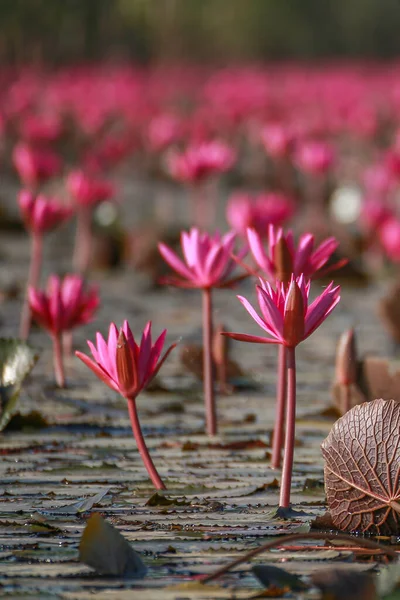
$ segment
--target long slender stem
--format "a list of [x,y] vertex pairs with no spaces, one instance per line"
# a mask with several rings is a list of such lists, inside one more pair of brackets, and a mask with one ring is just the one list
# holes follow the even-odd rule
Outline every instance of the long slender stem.
[[73,264],[75,269],[82,274],[86,273],[89,267],[92,248],[92,233],[91,220],[92,212],[90,207],[84,206],[80,206],[77,212],[77,225],[73,258]]
[[53,353],[54,369],[55,377],[57,385],[61,388],[65,387],[65,377],[63,361],[63,354],[61,334],[55,334],[53,337]]
[[396,551],[389,547],[380,544],[371,540],[356,538],[344,533],[325,533],[313,532],[304,534],[290,534],[273,540],[253,549],[214,571],[201,578],[201,583],[205,584],[211,581],[215,580],[224,575],[238,565],[248,562],[252,558],[265,551],[276,547],[280,547],[291,541],[298,541],[301,539],[336,540],[348,542],[350,544],[349,549],[352,549],[352,545],[358,544],[372,550],[376,550],[390,557],[395,561],[399,558]]
[[31,240],[31,257],[26,290],[24,302],[21,313],[20,328],[20,335],[21,339],[27,339],[29,335],[31,323],[31,312],[29,307],[28,294],[28,286],[37,287],[39,282],[42,262],[43,237],[41,233],[32,233]]
[[281,456],[283,444],[284,425],[286,401],[286,382],[287,378],[286,367],[286,348],[283,344],[279,346],[278,355],[278,373],[277,388],[276,411],[275,424],[273,436],[273,442],[271,464],[273,468],[280,468],[281,464]]
[[208,435],[215,435],[217,432],[217,425],[215,399],[212,356],[212,336],[213,332],[212,315],[212,300],[210,288],[203,288],[203,303],[202,307],[203,319],[203,375],[204,395],[206,415],[206,428]]
[[154,464],[151,458],[144,439],[141,428],[137,412],[136,401],[134,398],[128,398],[128,408],[132,429],[137,445],[139,451],[146,469],[156,489],[161,490],[167,489],[158,473]]
[[287,370],[287,405],[286,428],[285,444],[283,465],[280,494],[280,501],[279,506],[285,508],[290,507],[290,494],[294,453],[295,431],[296,407],[296,378],[295,355],[295,347],[288,347],[286,352]]

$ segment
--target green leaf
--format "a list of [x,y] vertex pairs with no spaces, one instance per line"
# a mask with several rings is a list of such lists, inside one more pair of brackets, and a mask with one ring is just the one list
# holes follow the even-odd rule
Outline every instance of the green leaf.
[[0,432],[4,429],[12,417],[17,411],[17,404],[22,383],[35,364],[39,356],[36,350],[25,342],[17,339],[9,338],[0,338]]

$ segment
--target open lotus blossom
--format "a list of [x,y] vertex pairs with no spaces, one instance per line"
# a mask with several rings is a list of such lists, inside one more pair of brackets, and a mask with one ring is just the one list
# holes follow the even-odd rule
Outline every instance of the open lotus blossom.
[[[221,236],[217,231],[213,236],[196,228],[192,228],[189,232],[182,231],[181,236],[181,244],[184,258],[184,262],[166,245],[161,242],[158,246],[161,254],[166,262],[177,272],[180,277],[167,277],[162,280],[163,283],[186,288],[208,288],[217,287],[221,288],[230,287],[246,276],[230,277],[237,265],[232,258],[236,236],[233,231]],[[244,258],[248,248],[243,248],[239,253],[239,257]]]
[[340,286],[333,287],[333,281],[328,285],[322,293],[308,306],[308,301],[310,289],[310,282],[306,282],[303,275],[292,279],[288,287],[278,280],[276,290],[272,287],[270,283],[260,278],[260,285],[257,285],[257,295],[262,317],[258,314],[248,300],[241,296],[237,297],[255,321],[269,336],[263,337],[237,333],[223,333],[225,335],[238,340],[249,342],[282,344],[292,349],[312,334],[322,323],[337,305],[340,299]]
[[[212,343],[213,335],[211,290],[213,287],[222,288],[229,287],[248,276],[247,274],[236,277],[231,277],[236,264],[231,258],[234,247],[236,234],[231,232],[222,236],[218,233],[213,236],[201,232],[196,228],[192,228],[189,233],[182,231],[181,242],[185,263],[169,247],[162,243],[159,244],[159,250],[165,261],[177,272],[180,277],[167,277],[163,279],[163,283],[186,288],[198,288],[203,290],[203,349],[204,393],[207,430],[210,435],[215,435],[217,428],[212,358]],[[245,254],[247,249],[243,248],[239,254],[239,261]]]
[[270,156],[276,159],[280,159],[289,156],[291,152],[293,144],[293,134],[288,127],[280,123],[267,123],[261,130],[261,140],[266,151]]
[[77,210],[77,226],[74,251],[73,262],[76,269],[81,273],[85,273],[89,266],[91,256],[92,244],[92,212],[95,206],[102,202],[111,198],[115,192],[113,185],[108,181],[91,177],[81,169],[70,173],[66,182],[67,188],[72,197]]
[[62,388],[65,384],[61,338],[62,333],[71,331],[75,327],[85,324],[91,321],[99,305],[99,300],[97,288],[93,286],[85,288],[83,279],[79,275],[69,274],[62,279],[55,275],[51,275],[48,280],[46,290],[44,291],[31,287],[28,288],[28,296],[29,306],[33,317],[37,323],[47,330],[53,340],[54,352],[54,365],[57,384]]
[[[333,310],[340,300],[340,286],[333,287],[333,282],[309,305],[310,282],[306,283],[302,274],[299,278],[292,277],[289,285],[277,280],[276,290],[268,282],[261,279],[257,289],[258,301],[262,317],[244,297],[238,296],[240,301],[259,326],[266,332],[267,336],[258,336],[240,333],[223,332],[224,335],[240,341],[267,344],[280,344],[286,348],[286,354],[282,366],[286,370],[287,392],[287,402],[285,448],[281,486],[280,505],[283,509],[288,508],[290,503],[290,492],[294,450],[296,403],[296,379],[295,350],[296,346],[311,335],[323,322]],[[282,436],[283,423],[279,423],[279,427],[275,431],[275,435]],[[284,411],[284,404],[280,408]]]
[[154,484],[157,489],[166,489],[153,463],[143,438],[137,413],[136,400],[139,393],[148,386],[157,373],[169,354],[176,344],[172,344],[161,357],[167,331],[165,329],[153,344],[150,326],[152,322],[148,322],[143,332],[140,344],[136,342],[126,319],[119,331],[114,323],[110,324],[107,342],[99,332],[96,336],[96,347],[92,342],[87,341],[94,359],[81,352],[77,351],[76,356],[82,360],[104,383],[127,399],[133,433],[146,468]]
[[15,147],[12,154],[12,158],[14,166],[23,184],[29,187],[35,188],[41,183],[49,179],[58,173],[61,168],[61,159],[52,150],[40,147],[33,147],[20,141]]
[[247,233],[247,238],[250,250],[257,265],[263,271],[263,275],[270,280],[288,282],[292,276],[298,277],[302,274],[307,278],[317,278],[341,267],[347,263],[347,259],[342,259],[326,268],[328,262],[340,244],[334,237],[330,237],[325,240],[316,248],[314,235],[308,233],[302,234],[296,247],[291,229],[285,234],[282,228],[275,228],[271,224],[268,229],[268,247],[265,248],[260,234],[254,229],[248,228]]
[[[27,286],[37,287],[39,281],[42,261],[43,235],[66,221],[71,217],[73,213],[72,209],[62,205],[60,202],[53,198],[48,198],[42,194],[36,195],[28,190],[22,190],[18,195],[18,203],[23,221],[31,237],[31,255]],[[30,327],[30,314],[27,295],[22,309],[20,327],[20,335],[22,339],[28,338]]]

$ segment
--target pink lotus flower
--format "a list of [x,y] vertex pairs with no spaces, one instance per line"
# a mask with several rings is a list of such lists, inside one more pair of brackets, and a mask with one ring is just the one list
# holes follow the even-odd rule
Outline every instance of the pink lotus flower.
[[29,186],[34,187],[56,175],[61,170],[61,160],[54,152],[48,149],[40,148],[34,148],[24,143],[20,142],[15,147],[12,155],[13,163],[23,184]]
[[28,291],[29,303],[34,319],[54,337],[65,331],[69,331],[78,326],[90,322],[99,305],[99,300],[97,288],[93,286],[85,289],[84,281],[79,275],[69,274],[61,280],[57,275],[51,275],[48,280],[46,292],[30,287]]
[[[211,292],[213,287],[230,287],[248,275],[232,278],[231,276],[236,264],[231,258],[235,241],[235,233],[231,232],[221,237],[218,232],[213,237],[206,233],[200,233],[198,229],[192,228],[189,233],[182,231],[181,242],[185,263],[165,244],[159,243],[159,250],[164,259],[181,277],[167,277],[162,281],[179,287],[194,288],[200,288],[203,292],[203,336],[204,396],[206,412],[206,427],[209,435],[215,435],[217,431],[216,410],[214,392],[214,379],[212,359],[212,342],[213,334],[212,311],[212,296]],[[246,248],[239,253],[239,260],[247,252]]]
[[260,235],[265,235],[269,224],[277,225],[281,224],[293,216],[295,209],[294,202],[287,196],[279,192],[269,192],[258,194],[254,196],[244,193],[236,193],[232,195],[227,204],[226,215],[227,220],[232,229],[245,237],[248,227],[256,229]]
[[280,506],[284,511],[289,507],[294,451],[296,408],[296,369],[295,352],[296,346],[311,335],[322,323],[332,311],[340,300],[340,286],[333,287],[333,281],[309,306],[310,283],[305,283],[303,275],[297,278],[292,277],[289,286],[285,283],[277,281],[275,291],[268,282],[261,279],[257,289],[258,300],[262,316],[258,314],[251,304],[245,298],[238,296],[240,301],[255,321],[268,335],[263,337],[239,333],[224,332],[223,335],[240,341],[265,344],[280,344],[277,407],[274,434],[272,462],[275,468],[279,466],[283,437],[285,407],[286,415],[285,449],[280,494]]
[[66,275],[61,282],[59,276],[51,275],[48,280],[46,292],[32,287],[28,287],[28,297],[29,305],[33,318],[49,333],[53,340],[53,351],[55,375],[58,386],[64,388],[65,382],[61,336],[62,332],[70,332],[73,328],[90,322],[99,304],[98,290],[93,286],[85,290],[83,279],[76,275]]
[[71,208],[64,206],[57,200],[53,198],[49,198],[42,194],[35,195],[31,191],[23,190],[18,193],[18,203],[25,226],[30,231],[41,234],[45,233],[55,228],[65,222],[72,216],[73,212]]
[[114,186],[107,181],[94,178],[90,176],[81,170],[77,170],[70,173],[67,179],[67,188],[76,203],[78,204],[92,207],[103,201],[110,199],[115,194]]
[[292,231],[290,229],[286,235],[281,227],[276,229],[271,224],[268,229],[268,251],[264,247],[261,237],[255,229],[247,229],[247,237],[251,253],[258,266],[263,272],[264,276],[271,280],[289,282],[292,276],[298,277],[302,274],[307,278],[319,277],[346,264],[348,259],[341,260],[327,268],[324,268],[331,257],[338,247],[340,243],[333,237],[328,238],[314,250],[315,240],[314,235],[307,233],[302,235],[296,248]]
[[[233,231],[222,236],[218,233],[212,236],[204,232],[200,232],[197,228],[193,228],[188,232],[181,232],[181,244],[185,262],[180,259],[169,247],[162,243],[158,245],[161,254],[166,261],[182,278],[168,277],[163,279],[163,283],[186,288],[195,288],[230,287],[244,277],[229,278],[237,265],[232,258],[236,235]],[[241,259],[246,253],[246,248],[239,253]]]
[[194,183],[198,183],[214,175],[227,171],[233,166],[236,157],[234,151],[226,143],[216,140],[208,142],[189,145],[184,152],[180,153],[172,150],[167,157],[167,167],[172,177],[181,182]]
[[141,391],[145,389],[156,375],[168,355],[177,344],[171,345],[161,359],[160,358],[167,332],[165,329],[153,344],[151,333],[151,321],[146,324],[140,345],[137,344],[126,319],[123,326],[119,331],[114,323],[110,323],[108,339],[106,342],[101,334],[97,333],[96,346],[88,340],[89,347],[93,356],[93,360],[78,350],[75,355],[82,360],[98,377],[112,389],[128,399],[135,399]]
[[123,327],[119,331],[114,323],[110,325],[108,338],[106,342],[101,334],[97,333],[97,347],[88,340],[88,344],[94,360],[78,350],[75,355],[82,360],[106,385],[127,399],[129,412],[133,433],[146,468],[157,490],[166,488],[158,473],[150,456],[143,437],[138,417],[136,405],[136,399],[139,393],[148,386],[157,373],[169,354],[176,344],[171,345],[160,359],[167,331],[163,331],[154,344],[152,343],[151,328],[151,322],[147,323],[143,333],[140,345],[137,344],[127,321],[124,321]]
[[371,165],[363,172],[363,182],[367,197],[372,196],[385,197],[393,189],[395,182],[394,176],[391,173],[388,165],[384,163]]
[[272,123],[264,126],[261,131],[261,140],[266,151],[272,158],[279,159],[289,156],[292,148],[293,140],[293,135],[287,127],[279,123]]
[[259,316],[251,304],[243,296],[237,296],[245,308],[260,327],[267,333],[269,337],[262,337],[238,333],[226,333],[222,334],[234,339],[247,342],[282,344],[288,347],[294,347],[311,335],[322,323],[337,305],[340,299],[340,286],[333,287],[333,281],[328,285],[320,296],[315,299],[309,306],[308,302],[310,289],[310,282],[306,283],[302,275],[296,278],[292,277],[289,287],[278,281],[276,290],[273,289],[270,283],[260,278],[260,285],[257,285],[257,295],[262,317]]
[[332,149],[328,143],[321,141],[304,141],[299,143],[299,145],[296,151],[296,162],[300,169],[308,173],[316,175],[325,173],[332,167],[334,160],[334,154]]
[[56,114],[45,115],[31,114],[25,117],[21,125],[21,134],[23,138],[32,143],[46,143],[55,141],[61,136],[63,129],[60,115]]

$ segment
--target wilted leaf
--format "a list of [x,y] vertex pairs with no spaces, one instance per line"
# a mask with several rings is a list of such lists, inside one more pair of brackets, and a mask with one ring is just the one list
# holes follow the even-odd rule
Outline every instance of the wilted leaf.
[[102,518],[98,513],[94,513],[89,519],[81,539],[79,547],[79,555],[80,561],[95,569],[99,573],[104,575],[134,578],[141,578],[145,576],[147,569],[140,557],[133,549],[126,539],[122,536],[120,532]]
[[347,531],[357,530],[383,534],[398,534],[400,529],[400,483],[398,475],[400,467],[400,403],[390,400],[386,401],[379,399],[355,407],[337,421],[322,446],[322,452],[325,459],[325,487],[329,508],[335,527]]
[[25,342],[17,339],[7,338],[0,338],[0,431],[4,429],[13,415],[15,414],[20,390],[23,381],[32,369],[38,358],[37,352]]
[[373,576],[367,573],[359,573],[342,569],[333,569],[329,570],[317,572],[311,576],[312,584],[322,592],[322,600],[377,600],[378,598]]
[[275,586],[282,589],[285,588],[295,591],[299,591],[307,589],[308,587],[297,575],[289,573],[283,569],[270,565],[253,565],[252,571],[261,584],[266,587]]
[[101,491],[97,494],[93,496],[83,499],[71,504],[58,507],[51,509],[42,510],[43,513],[68,515],[75,514],[83,513],[90,510],[95,505],[99,503],[109,491],[108,489]]

